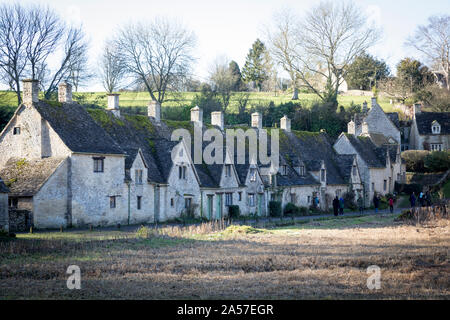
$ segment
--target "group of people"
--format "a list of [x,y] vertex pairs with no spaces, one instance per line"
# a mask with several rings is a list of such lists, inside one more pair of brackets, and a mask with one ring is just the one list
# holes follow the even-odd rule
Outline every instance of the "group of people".
[[[333,206],[334,214],[335,216],[342,215],[343,215],[345,204],[344,198],[336,196],[333,201]],[[381,199],[379,195],[375,192],[373,199],[373,204],[375,209],[375,213],[378,213],[378,211],[380,204]],[[357,201],[357,205],[359,209],[360,214],[363,214],[364,208],[364,202],[363,197],[358,197]],[[388,203],[391,214],[394,210],[394,203],[395,201],[393,196],[392,195],[388,197]]]
[[431,196],[429,191],[425,192],[427,193],[420,192],[419,196],[417,198],[414,192],[410,195],[410,201],[411,207],[415,207],[416,205],[416,201],[418,201],[420,207],[427,206],[431,206]]
[[343,215],[344,211],[345,203],[344,199],[342,197],[338,198],[337,194],[332,204],[333,204],[334,216]]

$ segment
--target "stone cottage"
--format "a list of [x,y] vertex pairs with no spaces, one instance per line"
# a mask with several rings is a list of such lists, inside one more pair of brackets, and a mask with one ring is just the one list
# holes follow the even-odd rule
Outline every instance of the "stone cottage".
[[437,151],[442,151],[450,149],[450,112],[422,112],[420,104],[415,104],[414,107],[413,118],[411,122],[410,134],[409,139],[410,149]]
[[8,196],[9,190],[0,177],[0,230],[9,231],[9,225],[8,206]]
[[[58,102],[38,100],[38,81],[24,80],[24,101],[0,135],[0,176],[10,182],[10,206],[31,211],[32,225],[39,228],[53,228],[63,226],[130,224],[166,221],[185,215],[214,219],[227,217],[229,205],[238,205],[242,214],[268,215],[269,200],[279,200],[284,207],[288,202],[303,207],[314,205],[313,199],[318,197],[320,209],[329,209],[333,197],[352,191],[359,197],[367,183],[382,181],[378,175],[370,176],[369,182],[363,180],[368,176],[364,173],[363,156],[355,152],[340,152],[325,133],[312,133],[291,130],[289,117],[280,118],[280,169],[275,172],[266,170],[260,160],[251,159],[246,147],[244,165],[235,162],[236,152],[223,148],[223,163],[208,164],[195,161],[194,141],[184,139],[172,141],[177,129],[183,128],[195,137],[195,133],[204,134],[208,128],[216,128],[226,141],[226,127],[223,112],[212,112],[210,125],[203,123],[203,111],[198,107],[191,109],[191,121],[173,121],[161,119],[161,105],[156,102],[149,103],[147,115],[132,115],[121,112],[118,94],[108,95],[108,109],[87,109],[72,100],[71,85],[63,82],[59,87]],[[392,150],[383,146],[385,154],[377,154],[377,159],[387,167],[392,166]],[[259,132],[262,128],[262,114],[254,113],[250,126]],[[385,143],[395,143],[388,138],[397,139],[393,128]],[[367,139],[382,140],[376,130]],[[208,147],[208,143],[203,142],[202,151]]]

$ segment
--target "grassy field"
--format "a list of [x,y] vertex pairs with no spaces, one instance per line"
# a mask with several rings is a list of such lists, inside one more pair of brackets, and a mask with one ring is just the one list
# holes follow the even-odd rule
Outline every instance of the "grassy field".
[[[395,215],[384,215],[310,221],[288,226],[235,226],[215,231],[216,225],[207,224],[185,228],[165,227],[157,232],[151,229],[112,231],[105,230],[19,234],[16,240],[0,242],[0,299],[60,298],[65,299],[130,299],[377,299],[428,299],[433,298],[446,299],[450,297],[450,266],[448,258],[450,243],[450,221],[442,220],[419,226],[394,221]],[[81,290],[66,289],[67,267],[75,264],[81,267]],[[381,290],[367,289],[367,268],[370,264],[381,267]]]
[[[255,106],[259,104],[265,104],[273,101],[275,105],[291,101],[291,95],[280,93],[276,94],[269,92],[252,92],[250,96],[248,106]],[[122,92],[120,96],[120,105],[124,107],[146,107],[150,98],[148,93],[144,92]],[[197,93],[191,92],[183,92],[179,93],[168,93],[166,101],[163,103],[163,107],[169,107],[190,106],[193,99]],[[95,104],[101,106],[107,106],[107,97],[105,93],[99,92],[85,92],[81,93],[73,93],[73,98],[83,104]],[[370,97],[360,96],[352,96],[340,95],[338,98],[339,103],[345,107],[349,107],[353,101],[354,104],[362,104],[365,100],[370,104]],[[17,105],[17,100],[15,96],[12,92],[6,92],[0,92],[0,107],[9,107]],[[317,96],[313,94],[301,93],[298,100],[306,107],[311,106],[314,102],[318,101]],[[385,111],[389,112],[393,111],[393,107],[387,98],[379,98],[378,102]],[[236,93],[232,96],[229,108],[230,112],[237,112],[237,100],[240,93]]]

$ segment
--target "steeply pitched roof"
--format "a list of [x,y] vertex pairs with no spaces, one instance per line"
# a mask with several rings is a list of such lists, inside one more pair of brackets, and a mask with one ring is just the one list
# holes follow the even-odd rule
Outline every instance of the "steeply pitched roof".
[[399,116],[397,112],[391,112],[389,113],[385,113],[388,117],[394,124],[399,130],[400,126]]
[[354,155],[337,155],[336,159],[338,166],[339,169],[344,180],[345,181],[349,182],[351,177],[354,159]]
[[42,101],[32,104],[36,109],[55,131],[69,149],[75,152],[90,153],[113,154],[123,154],[123,151],[111,137],[90,117],[85,108],[75,103],[59,103],[55,102],[49,103]]
[[364,137],[360,136],[356,137],[351,134],[345,134],[350,142],[362,159],[366,162],[369,167],[377,168],[381,168],[385,167],[385,156],[386,152],[384,148],[379,148],[373,143],[369,137]]
[[8,193],[11,191],[8,188],[4,183],[2,179],[0,177],[0,193]]
[[432,131],[432,122],[436,120],[440,124],[441,128],[440,135],[450,135],[450,112],[420,112],[415,115],[415,119],[420,136],[421,135],[429,135],[433,134]]
[[64,160],[63,158],[54,158],[50,158],[27,160],[15,158],[10,158],[0,172],[0,174],[5,180],[6,185],[9,187],[11,196],[32,196],[37,193],[45,182],[53,173],[56,169]]

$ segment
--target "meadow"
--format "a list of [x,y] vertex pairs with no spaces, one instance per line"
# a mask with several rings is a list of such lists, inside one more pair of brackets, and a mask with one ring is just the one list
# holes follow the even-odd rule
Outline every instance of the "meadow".
[[[450,221],[446,218],[417,225],[398,220],[396,215],[384,214],[302,221],[295,224],[278,224],[262,222],[258,225],[222,227],[218,222],[184,227],[178,226],[164,226],[157,229],[150,227],[130,227],[118,229],[78,230],[67,232],[44,232],[18,234],[16,240],[0,241],[0,299],[250,299],[448,299],[450,295],[450,267],[448,256],[450,245]],[[78,265],[81,270],[81,290],[69,290],[66,286],[68,265]],[[381,268],[381,287],[378,291],[367,288],[367,266],[376,265]]]

